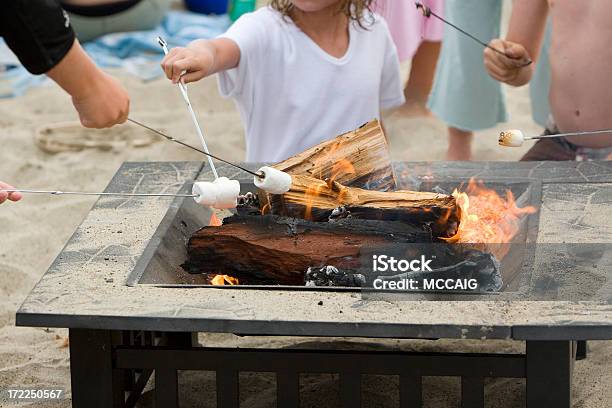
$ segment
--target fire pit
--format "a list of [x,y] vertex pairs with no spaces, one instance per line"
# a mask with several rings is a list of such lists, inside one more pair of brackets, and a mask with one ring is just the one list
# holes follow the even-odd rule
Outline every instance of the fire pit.
[[[339,373],[341,402],[346,407],[360,407],[361,374],[400,375],[400,406],[421,406],[421,376],[461,376],[463,406],[484,407],[483,380],[488,377],[526,378],[527,407],[571,407],[571,376],[577,341],[579,354],[584,354],[584,340],[612,339],[612,308],[609,303],[612,284],[612,229],[608,220],[612,205],[612,163],[579,163],[404,163],[394,165],[399,185],[417,190],[449,189],[473,177],[500,191],[510,188],[522,203],[534,205],[540,210],[526,218],[502,262],[500,290],[487,294],[382,292],[381,297],[357,293],[355,288],[342,287],[327,289],[297,286],[255,285],[232,287],[209,287],[202,277],[180,269],[186,258],[186,239],[211,219],[207,210],[193,208],[189,200],[101,198],[18,311],[16,321],[19,326],[70,327],[72,398],[74,407],[105,407],[134,406],[150,375],[155,375],[157,406],[178,406],[177,370],[215,370],[216,374],[218,407],[238,407],[239,371],[260,371],[277,373],[278,407],[298,407],[300,373]],[[512,339],[526,342],[526,354],[493,354],[364,352],[270,349],[219,349],[200,346],[193,342],[193,332],[221,332],[248,335],[450,339]],[[184,192],[188,180],[211,178],[200,163],[125,163],[107,188],[108,192]],[[224,166],[218,172],[232,178],[234,171]]]
[[[127,281],[128,286],[141,285],[150,285],[164,287],[211,287],[211,273],[198,273],[196,262],[190,261],[187,251],[187,243],[196,231],[210,223],[213,214],[211,210],[201,208],[190,198],[177,198],[172,204]],[[533,252],[537,229],[538,216],[530,215],[518,220],[516,233],[507,245],[509,253],[504,255],[495,266],[499,279],[499,283],[483,282],[480,286],[486,288],[481,293],[513,291],[520,290],[520,282],[528,280],[531,273]],[[518,179],[513,180],[485,182],[488,188],[502,196],[508,191],[512,192],[518,207],[538,207],[541,200],[541,184],[538,180]],[[289,285],[263,279],[252,278],[249,283],[237,285],[228,284],[216,285],[227,289],[251,289],[331,291],[360,290],[356,285],[348,286],[341,284],[321,286],[307,285],[305,279],[301,278],[295,285]],[[414,184],[398,187],[420,191],[435,191],[450,194],[456,187],[467,185],[469,180],[462,179],[438,181],[430,178]],[[441,244],[432,245],[425,235],[421,240],[411,244],[417,252],[422,253],[428,249],[439,252],[437,248],[451,244]],[[262,215],[262,228],[277,228],[281,234],[286,232],[285,220],[277,223],[275,219],[264,220]],[[244,193],[257,191],[256,187],[247,181],[241,184]],[[215,264],[215,259],[201,259],[201,263]],[[460,263],[464,261],[462,254],[457,254],[455,262]],[[334,223],[329,230],[341,228],[342,224]],[[379,250],[392,250],[395,245],[391,244]],[[370,259],[369,250],[367,255],[361,255],[366,259]],[[244,281],[243,276],[236,276],[240,281]],[[404,227],[398,226],[398,233]],[[190,273],[190,269],[196,269],[194,273]]]

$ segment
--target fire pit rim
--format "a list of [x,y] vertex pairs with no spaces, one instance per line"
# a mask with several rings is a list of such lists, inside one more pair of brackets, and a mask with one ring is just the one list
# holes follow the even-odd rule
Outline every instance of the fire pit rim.
[[[102,250],[99,246],[92,246],[88,239],[97,235],[104,241],[115,242],[118,237],[125,245],[114,249],[127,251],[116,265],[117,277],[127,277],[136,257],[140,256],[150,238],[125,232],[120,236],[110,234],[115,232],[100,223],[99,218],[114,214],[106,222],[133,224],[143,219],[129,219],[139,208],[119,205],[126,200],[99,200],[52,265],[28,296],[16,315],[16,325],[21,326],[120,329],[146,329],[150,330],[240,332],[258,334],[287,332],[289,324],[302,335],[314,334],[317,323],[324,323],[329,327],[337,327],[338,334],[360,337],[373,335],[367,327],[394,328],[384,337],[497,338],[511,338],[521,336],[532,338],[565,337],[573,339],[612,339],[612,306],[593,302],[470,302],[465,314],[456,312],[468,306],[463,302],[416,302],[383,303],[394,311],[398,305],[403,309],[400,315],[393,313],[387,319],[378,302],[361,303],[351,293],[335,293],[331,304],[329,294],[282,295],[293,307],[282,311],[290,314],[279,319],[248,308],[267,296],[264,291],[249,294],[244,291],[236,292],[235,308],[218,313],[213,309],[215,302],[228,297],[218,295],[232,292],[201,289],[201,296],[183,301],[177,298],[173,309],[169,309],[172,302],[163,298],[170,293],[162,288],[141,289],[127,287],[121,282],[104,282],[104,276],[95,271],[100,266],[88,251]],[[139,179],[145,178],[142,188],[154,189],[167,188],[167,192],[174,192],[187,180],[192,179],[200,173],[201,162],[137,163],[126,162],[119,170],[106,191],[128,191],[135,188]],[[587,182],[612,188],[612,163],[520,163],[516,165],[517,171],[543,181],[545,186],[573,183],[577,188]],[[511,165],[506,163],[407,163],[399,166],[426,167],[458,178],[461,174],[488,171],[491,179],[503,179]],[[163,218],[169,202],[158,200],[143,208],[150,219],[143,225],[141,233],[154,230]],[[444,316],[422,322],[422,313],[435,306]],[[175,296],[186,296],[190,291],[180,288]],[[125,296],[131,296],[125,307],[119,308],[116,302],[125,302]],[[338,314],[336,307],[347,307],[345,314]],[[321,295],[325,303],[321,307],[316,304]],[[224,168],[227,176],[233,176],[230,169]],[[184,311],[181,306],[194,307]],[[301,315],[312,320],[300,319]],[[608,231],[607,239],[612,239]]]

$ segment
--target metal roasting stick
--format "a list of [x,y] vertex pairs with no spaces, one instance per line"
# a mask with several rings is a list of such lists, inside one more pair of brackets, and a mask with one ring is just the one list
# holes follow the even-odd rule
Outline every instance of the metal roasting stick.
[[[470,33],[461,28],[438,15],[434,12],[427,6],[419,2],[415,2],[416,8],[421,10],[424,16],[428,18],[432,16],[455,29],[483,46],[492,50],[497,53],[506,57],[510,59],[514,59],[506,54],[506,53],[496,48],[491,46]],[[530,65],[534,61],[528,60],[520,67],[525,67]]]
[[75,195],[98,196],[134,197],[189,197],[191,198],[199,196],[194,194],[181,194],[159,193],[122,193],[100,192],[80,192],[70,191],[48,190],[15,189],[0,189],[0,192],[16,193],[32,193],[39,194],[62,195]]
[[589,131],[558,134],[548,135],[531,136],[527,136],[523,139],[528,140],[535,140],[539,139],[552,138],[572,136],[585,136],[601,134],[605,134],[607,133],[612,134],[612,128],[607,130]]
[[201,149],[188,144],[173,137],[165,134],[158,130],[144,124],[131,118],[128,118],[128,122],[129,121],[160,136],[161,136],[168,140],[186,147],[203,154],[209,157],[217,160],[239,169],[247,173],[255,176],[260,178],[264,178],[266,176],[262,173],[258,173],[247,169],[241,166],[228,161],[212,154]]
[[[205,152],[209,153],[202,131],[196,116],[189,99],[186,86],[183,82],[179,80],[178,86],[184,99],[186,103],[202,145]],[[166,41],[161,37],[157,37],[157,41],[162,48],[165,55],[168,55],[169,51],[168,50]],[[208,161],[212,171],[216,180],[219,177],[214,164],[211,157],[208,155]]]

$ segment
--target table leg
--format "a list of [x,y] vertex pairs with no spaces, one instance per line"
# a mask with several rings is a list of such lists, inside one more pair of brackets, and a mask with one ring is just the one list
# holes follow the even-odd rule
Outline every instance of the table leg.
[[72,407],[77,408],[115,408],[124,407],[125,401],[121,371],[113,368],[113,343],[121,333],[107,330],[69,329],[72,400]]
[[585,341],[577,341],[577,345],[576,360],[582,360],[587,358],[588,349],[587,348],[587,342]]
[[551,407],[560,408],[571,408],[571,381],[573,362],[573,346],[571,341],[527,341],[526,351],[526,368],[527,408]]

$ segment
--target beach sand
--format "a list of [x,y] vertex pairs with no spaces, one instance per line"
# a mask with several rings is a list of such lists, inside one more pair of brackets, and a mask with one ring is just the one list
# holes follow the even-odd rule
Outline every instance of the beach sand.
[[[67,330],[52,329],[16,328],[14,316],[21,302],[48,267],[94,203],[96,197],[61,197],[28,195],[18,204],[11,203],[0,206],[0,360],[0,389],[15,387],[47,388],[56,387],[70,388],[69,355],[66,345]],[[54,154],[43,153],[33,142],[38,127],[77,119],[68,98],[57,86],[47,86],[31,90],[21,98],[0,100],[0,179],[22,188],[102,191],[123,161],[141,161],[202,160],[198,154],[160,140],[146,147],[117,146],[106,150],[92,149]],[[145,83],[128,76],[118,75],[132,97],[131,116],[193,144],[198,144],[191,122],[177,90],[164,80]],[[240,119],[232,103],[219,97],[214,80],[208,79],[190,87],[193,104],[206,131],[210,150],[229,160],[241,160],[244,156],[244,144]],[[390,114],[385,121],[394,160],[443,160],[446,148],[445,126],[435,118],[404,118]],[[612,342],[591,342],[589,359],[577,362],[574,377],[575,407],[590,408],[612,406]],[[518,128],[528,133],[537,133],[542,130],[531,122],[527,89],[508,91],[511,122],[496,129],[478,133],[474,144],[475,160],[517,160],[526,149],[505,149],[497,146],[498,131],[507,127]],[[522,344],[510,342],[444,341],[388,341],[337,339],[334,345],[350,348],[420,350],[492,351],[522,350]],[[214,407],[214,376],[194,373],[180,373],[182,407]],[[241,377],[241,398],[247,407],[274,407],[275,393],[273,376],[249,374]],[[330,375],[305,377],[302,386],[305,407],[323,407],[338,405],[337,384]],[[318,339],[287,339],[253,338],[211,334],[200,336],[206,344],[228,346],[288,346],[306,342],[314,348],[331,347]],[[396,407],[397,378],[367,377],[365,381],[364,399],[369,407]],[[524,381],[502,380],[489,383],[487,388],[488,407],[522,407]],[[424,383],[427,407],[455,407],[460,385],[457,379],[427,378]],[[76,130],[76,136],[90,140],[105,140],[112,134],[116,140],[128,141],[147,139],[144,131],[131,125],[124,125],[109,131]],[[69,407],[69,399],[53,404],[40,404],[35,406]],[[150,398],[145,398],[142,406],[150,406]]]

